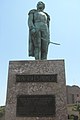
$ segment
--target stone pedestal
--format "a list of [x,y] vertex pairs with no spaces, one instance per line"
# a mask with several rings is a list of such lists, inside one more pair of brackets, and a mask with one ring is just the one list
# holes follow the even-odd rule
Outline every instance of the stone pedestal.
[[9,63],[8,82],[8,87],[7,96],[6,107],[5,120],[67,120],[67,116],[66,97],[66,92],[65,75],[65,71],[64,60],[43,60],[39,61],[35,60],[36,61],[10,61]]

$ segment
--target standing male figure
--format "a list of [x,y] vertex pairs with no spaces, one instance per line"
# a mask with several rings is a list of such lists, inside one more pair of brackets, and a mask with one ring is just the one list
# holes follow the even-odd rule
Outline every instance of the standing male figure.
[[29,56],[31,56],[35,57],[36,60],[40,59],[39,60],[47,59],[48,47],[50,41],[49,38],[49,23],[50,19],[49,15],[45,12],[43,10],[45,9],[45,5],[44,3],[40,1],[40,2],[37,3],[37,9],[34,9],[30,10],[28,15],[29,15],[28,21],[29,31]]

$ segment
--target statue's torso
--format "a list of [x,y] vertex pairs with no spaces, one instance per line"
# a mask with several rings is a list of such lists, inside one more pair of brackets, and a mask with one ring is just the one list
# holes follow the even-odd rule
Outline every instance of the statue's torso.
[[43,23],[41,24],[47,24],[47,17],[45,13],[44,12],[40,12],[36,11],[34,14],[34,22],[37,23],[38,21],[38,25],[39,24]]

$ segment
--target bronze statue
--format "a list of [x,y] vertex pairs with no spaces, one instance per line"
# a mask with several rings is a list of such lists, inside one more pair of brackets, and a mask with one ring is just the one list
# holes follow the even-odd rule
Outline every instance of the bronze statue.
[[49,27],[50,17],[45,11],[44,13],[45,5],[42,1],[41,1],[37,3],[37,9],[34,9],[30,10],[28,15],[29,15],[28,21],[29,31],[29,56],[31,56],[35,57],[36,60],[40,60],[47,59],[48,48],[49,42],[50,44],[49,31]]

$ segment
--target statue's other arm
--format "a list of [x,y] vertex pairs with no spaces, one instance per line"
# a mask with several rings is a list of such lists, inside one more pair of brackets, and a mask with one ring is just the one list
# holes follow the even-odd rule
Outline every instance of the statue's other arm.
[[47,16],[47,22],[49,33],[49,37],[48,35],[49,39],[49,44],[50,42],[50,32],[49,27],[50,21],[50,17],[45,11],[45,13]]
[[49,29],[50,17],[45,11],[45,13],[47,16],[47,23]]
[[34,23],[34,14],[35,10],[34,9],[30,11],[28,15],[29,15],[28,20],[28,25],[30,30],[34,29],[35,28]]
[[33,19],[33,14],[30,14],[28,20],[28,25],[30,30],[34,28]]

